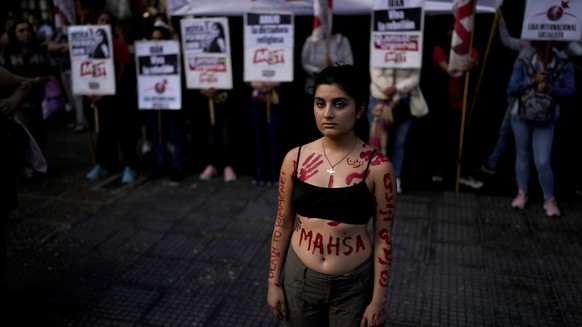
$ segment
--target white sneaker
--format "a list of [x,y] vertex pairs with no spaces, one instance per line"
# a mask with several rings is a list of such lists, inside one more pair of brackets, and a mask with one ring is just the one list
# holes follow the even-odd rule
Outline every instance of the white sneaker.
[[459,179],[460,184],[470,187],[474,189],[479,189],[483,186],[483,182],[474,178],[475,177],[469,176],[467,177],[463,177]]
[[401,194],[402,193],[401,182],[400,178],[398,178],[396,179],[397,185],[397,194]]

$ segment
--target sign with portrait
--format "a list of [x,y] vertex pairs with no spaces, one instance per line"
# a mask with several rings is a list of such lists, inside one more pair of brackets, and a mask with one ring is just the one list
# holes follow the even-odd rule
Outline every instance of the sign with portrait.
[[135,42],[135,50],[138,93],[138,108],[141,110],[153,109],[166,110],[177,110],[181,109],[180,51],[179,41],[169,40],[167,41],[141,41]]
[[69,50],[71,62],[72,84],[73,95],[115,95],[115,73],[111,30],[109,25],[84,25],[82,26],[69,26],[68,31]]
[[374,67],[397,68],[421,68],[422,64],[422,55],[424,12],[424,0],[404,0],[396,1],[374,0],[371,23],[370,56],[370,65]]
[[226,17],[218,17],[214,18],[185,18],[181,20],[182,45],[186,75],[186,86],[190,89],[203,89],[207,88],[224,89],[232,89],[232,69],[230,53],[230,44],[228,20]]
[[294,25],[293,15],[289,13],[268,13],[247,13],[244,17],[244,81],[265,81],[288,82],[293,81]]
[[521,38],[527,40],[544,40],[567,41],[580,41],[582,34],[582,1],[560,0],[528,0],[526,4],[524,15],[524,19],[522,27]]

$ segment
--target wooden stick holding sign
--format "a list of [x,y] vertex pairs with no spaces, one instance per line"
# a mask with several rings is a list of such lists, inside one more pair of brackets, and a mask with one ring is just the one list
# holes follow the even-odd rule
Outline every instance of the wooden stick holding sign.
[[269,124],[271,120],[271,99],[273,91],[272,90],[267,94],[266,99],[266,116],[267,124]]
[[163,140],[162,125],[162,112],[161,110],[157,110],[158,114],[157,116],[158,120],[158,133],[159,143],[157,144],[163,144]]

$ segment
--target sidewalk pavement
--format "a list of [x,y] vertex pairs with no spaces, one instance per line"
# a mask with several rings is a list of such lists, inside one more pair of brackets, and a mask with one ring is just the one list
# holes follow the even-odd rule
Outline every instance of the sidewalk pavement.
[[[46,178],[23,185],[20,192],[21,206],[12,216],[7,230],[9,255],[3,288],[2,326],[148,326],[283,326],[273,318],[266,305],[266,292],[270,238],[277,205],[277,188],[252,186],[250,177],[243,176],[235,183],[227,184],[219,178],[204,183],[192,172],[178,187],[166,185],[162,180],[146,181],[143,177],[132,186],[120,186],[119,175],[95,182],[85,181],[83,175],[91,166],[86,147],[86,137],[54,126],[49,132],[49,161],[51,172]],[[511,197],[488,194],[428,191],[411,191],[398,196],[393,236],[393,267],[389,285],[388,326],[581,326],[582,320],[582,204],[576,200],[559,201],[564,215],[557,219],[546,218],[540,203],[531,203],[522,212],[510,208]]]

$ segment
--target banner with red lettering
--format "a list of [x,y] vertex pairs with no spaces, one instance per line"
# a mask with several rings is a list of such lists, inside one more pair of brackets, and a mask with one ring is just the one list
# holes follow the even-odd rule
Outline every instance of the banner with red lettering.
[[448,65],[451,70],[467,63],[470,57],[471,35],[473,28],[473,21],[475,0],[454,0],[453,5],[453,12],[455,19]]
[[289,13],[269,13],[265,12],[261,13],[256,12],[254,13],[247,13],[244,17],[244,81],[265,81],[288,82],[293,81],[294,43],[294,16]]
[[370,45],[370,66],[375,67],[398,68],[421,68],[422,64],[422,55],[424,12],[425,0],[396,0],[392,1],[380,0],[375,0],[373,6]]
[[231,52],[230,43],[228,19],[225,17],[216,17],[214,18],[187,18],[181,19],[182,45],[184,60],[186,83],[187,89],[204,89],[208,88],[223,89],[232,89],[233,85],[232,78],[232,69],[230,53]]
[[[186,15],[207,16],[241,16],[243,13],[257,11],[271,11],[290,12],[297,16],[309,16],[314,14],[314,1],[320,1],[318,0],[209,0],[166,0],[169,15],[178,16]],[[367,15],[371,13],[373,0],[341,0],[335,2],[333,6],[333,14],[338,15]],[[436,14],[451,14],[453,0],[426,0],[424,9],[425,13]],[[500,0],[477,0],[476,13],[494,13]]]
[[560,0],[528,0],[526,4],[521,35],[521,39],[532,40],[578,41],[580,41],[582,33],[582,1]]
[[113,50],[111,30],[109,25],[83,25],[81,26],[70,26],[68,29],[69,50],[71,62],[72,84],[73,95],[114,95],[116,89]]

